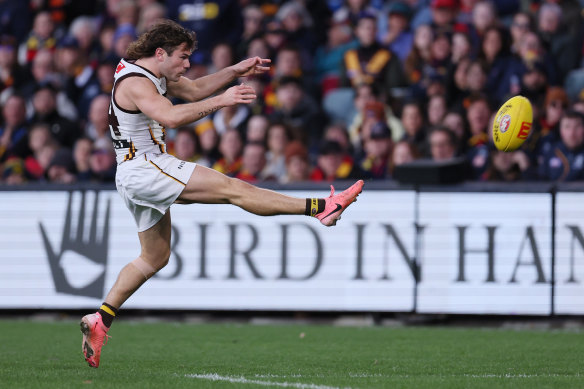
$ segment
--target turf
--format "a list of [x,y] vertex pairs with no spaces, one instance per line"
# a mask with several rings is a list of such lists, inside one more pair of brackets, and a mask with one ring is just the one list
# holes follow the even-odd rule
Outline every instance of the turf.
[[91,369],[85,363],[81,354],[81,335],[77,322],[35,322],[23,320],[0,320],[0,387],[17,388],[252,388],[286,387],[311,389],[356,388],[584,388],[584,345],[582,332],[418,327],[338,327],[311,325],[264,325],[149,323],[122,321],[115,323],[110,332],[112,338],[104,348],[100,369]]

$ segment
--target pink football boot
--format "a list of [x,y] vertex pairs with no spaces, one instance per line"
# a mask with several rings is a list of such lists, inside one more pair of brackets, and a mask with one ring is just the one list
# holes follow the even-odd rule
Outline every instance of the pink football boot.
[[334,226],[341,217],[342,212],[352,203],[356,201],[357,196],[361,193],[364,184],[363,180],[359,180],[349,188],[339,194],[335,194],[334,188],[331,184],[331,193],[329,197],[325,199],[325,207],[324,211],[316,215],[315,217],[320,220],[323,225],[328,226]]
[[100,361],[101,350],[104,343],[104,337],[106,344],[109,337],[107,333],[109,329],[103,323],[101,315],[97,312],[96,313],[87,315],[83,317],[80,323],[81,331],[83,334],[82,349],[85,359],[91,367],[98,368]]

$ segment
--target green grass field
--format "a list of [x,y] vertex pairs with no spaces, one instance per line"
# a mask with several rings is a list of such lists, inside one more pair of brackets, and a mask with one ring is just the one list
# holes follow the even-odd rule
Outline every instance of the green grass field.
[[563,331],[526,331],[424,327],[367,327],[363,328],[316,325],[266,325],[150,323],[122,321],[115,323],[110,332],[111,338],[103,350],[100,369],[92,369],[86,365],[81,353],[81,335],[77,322],[34,322],[22,320],[0,320],[0,388],[11,388],[275,388],[282,387],[307,389],[354,388],[584,388],[584,333]]

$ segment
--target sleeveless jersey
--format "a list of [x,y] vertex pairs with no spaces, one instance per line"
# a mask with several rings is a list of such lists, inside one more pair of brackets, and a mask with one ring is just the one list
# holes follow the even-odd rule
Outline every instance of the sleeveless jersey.
[[150,70],[122,59],[116,68],[109,109],[109,125],[118,164],[136,157],[145,153],[166,153],[165,136],[165,128],[159,123],[138,110],[128,110],[118,106],[115,97],[116,86],[124,79],[130,77],[146,77],[154,84],[161,95],[165,96],[167,91],[166,84],[166,78],[157,78]]

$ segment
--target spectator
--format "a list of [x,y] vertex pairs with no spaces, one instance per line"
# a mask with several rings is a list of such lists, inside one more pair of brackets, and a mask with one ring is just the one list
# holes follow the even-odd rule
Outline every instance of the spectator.
[[515,182],[523,179],[523,171],[526,171],[530,165],[529,160],[523,151],[506,152],[495,150],[491,153],[489,166],[486,175],[486,180],[490,181],[507,182]]
[[[254,4],[249,4],[243,8],[242,12],[243,20],[243,30],[240,41],[237,47],[237,54],[238,58],[244,58],[248,50],[251,41],[260,35],[263,29],[264,14],[259,6]],[[268,58],[267,54],[266,56],[261,56],[261,58]]]
[[207,167],[212,167],[221,157],[218,147],[219,137],[210,120],[203,120],[201,124],[200,120],[195,127],[195,131],[199,138],[201,157],[197,162],[197,163]]
[[393,144],[391,137],[391,131],[384,121],[378,121],[371,126],[370,133],[364,144],[364,157],[361,161],[360,166],[367,176],[373,179],[384,179],[389,177],[389,164],[391,152]]
[[55,152],[46,172],[48,180],[53,183],[68,184],[72,183],[76,181],[75,170],[75,165],[71,150],[68,148],[60,148]]
[[28,143],[27,134],[25,112],[25,102],[23,98],[17,95],[13,95],[7,99],[2,108],[2,123],[0,126],[0,162],[5,160],[9,157],[15,157],[24,158],[29,152],[27,144]]
[[403,63],[410,52],[413,44],[413,34],[410,28],[409,23],[412,15],[412,11],[410,7],[406,2],[398,1],[393,3],[389,6],[387,18],[387,29],[381,38],[381,42],[399,57],[402,62]]
[[93,142],[88,138],[84,137],[77,140],[74,146],[73,151],[73,157],[75,165],[76,177],[76,181],[80,182],[84,182],[92,180],[91,163],[91,157],[93,146]]
[[85,129],[85,135],[92,139],[98,147],[106,148],[110,146],[112,142],[109,125],[109,115],[108,113],[111,97],[102,93],[94,98],[91,103],[88,116],[89,120]]
[[420,105],[414,101],[410,101],[405,103],[402,110],[401,119],[405,133],[402,139],[413,144],[420,153],[425,154],[426,146],[426,133],[424,129],[424,117]]
[[452,40],[451,57],[450,59],[452,64],[456,65],[464,58],[470,57],[472,54],[472,48],[470,38],[468,34],[464,31],[455,31],[452,36]]
[[56,105],[56,93],[54,88],[49,85],[39,87],[32,99],[32,103],[34,110],[34,114],[32,118],[32,122],[42,122],[50,125],[50,129],[53,137],[61,146],[72,148],[76,140],[80,137],[81,133],[80,127],[75,123],[63,117],[57,112]]
[[235,55],[232,48],[228,43],[224,42],[219,42],[212,48],[211,55],[211,63],[207,71],[208,74],[211,74],[230,66],[235,63],[234,58]]
[[422,78],[422,73],[426,65],[431,62],[431,45],[434,39],[434,34],[432,28],[428,25],[421,25],[415,30],[413,46],[412,49],[406,58],[404,65],[404,71],[408,79],[410,84],[417,84]]
[[447,103],[445,95],[441,94],[432,96],[429,101],[427,110],[428,114],[428,124],[433,127],[441,124],[447,112]]
[[265,143],[267,131],[270,123],[266,116],[262,115],[252,115],[248,121],[247,125],[246,136],[245,138],[246,142],[254,142]]
[[291,77],[283,77],[280,81],[276,92],[279,105],[270,117],[270,120],[274,122],[281,122],[290,127],[293,134],[293,138],[305,142],[313,143],[319,140],[322,134],[323,119],[317,103],[309,96],[305,92],[302,87],[301,81],[297,78]]
[[542,159],[542,163],[539,167],[539,174],[542,179],[557,181],[572,181],[584,179],[584,115],[573,111],[568,111],[563,116],[560,122],[560,139],[553,148],[544,154]]
[[267,129],[267,142],[258,142],[261,144],[267,143],[267,150],[265,154],[265,165],[260,177],[274,179],[280,181],[282,180],[286,173],[285,158],[285,148],[291,139],[290,132],[283,124],[278,123],[274,123]]
[[479,48],[486,32],[491,27],[496,26],[497,14],[494,3],[490,0],[481,0],[475,4],[472,10],[472,23],[470,26],[470,34],[472,45],[472,47]]
[[376,40],[376,21],[375,17],[369,14],[364,14],[360,16],[357,26],[355,30],[355,34],[359,42],[359,47],[349,50],[345,54],[341,75],[341,85],[346,87],[350,85],[354,87],[362,83],[372,84],[375,83],[381,86],[389,94],[393,88],[406,86],[403,69],[399,57],[389,50],[381,46]]
[[57,149],[58,147],[57,143],[52,137],[48,125],[46,124],[37,123],[31,126],[28,135],[28,146],[31,152],[24,160],[27,176],[33,179],[38,180],[44,176],[46,166],[43,166],[40,161],[41,157],[40,156],[42,149],[48,146]]
[[389,173],[393,176],[395,169],[395,167],[403,164],[412,162],[420,157],[419,152],[413,144],[406,141],[398,141],[393,147],[392,153],[390,158],[390,162]]
[[37,13],[34,19],[33,28],[25,42],[20,45],[18,55],[18,61],[22,66],[29,64],[34,58],[38,50],[43,48],[53,50],[56,46],[58,37],[55,31],[55,25],[49,12],[45,11]]
[[213,169],[229,176],[235,177],[240,172],[242,165],[242,157],[243,145],[240,133],[235,129],[227,129],[226,132],[221,135],[219,146],[219,150],[222,157],[212,165]]
[[464,152],[466,149],[466,141],[467,136],[465,124],[465,120],[463,116],[460,112],[451,110],[447,112],[442,121],[440,125],[447,128],[455,134],[457,139],[457,148],[460,152]]
[[92,61],[97,60],[99,52],[95,44],[97,37],[97,26],[94,18],[87,16],[78,16],[72,23],[69,29],[69,35],[74,38],[77,42],[82,55]]
[[246,125],[251,113],[247,105],[241,104],[222,108],[213,115],[213,125],[219,135],[224,134],[229,129],[237,129],[241,134],[245,133]]
[[558,4],[552,3],[545,3],[541,5],[538,13],[537,24],[538,32],[551,56],[555,61],[555,64],[559,75],[558,80],[561,84],[565,76],[570,71],[578,67],[580,60],[581,54],[578,49],[581,44],[581,38],[577,39],[575,35],[570,33],[562,24],[562,9]]
[[467,120],[469,124],[470,137],[467,143],[467,158],[471,167],[471,177],[474,179],[485,179],[484,175],[488,166],[489,158],[489,152],[488,139],[491,111],[487,97],[483,95],[472,95],[469,99],[469,105],[467,111]]
[[11,93],[17,88],[18,88],[23,84],[26,77],[24,69],[17,64],[16,51],[16,40],[10,36],[0,36],[0,96],[5,95],[6,92]]
[[352,40],[352,31],[347,23],[333,22],[328,31],[328,37],[326,45],[317,48],[315,55],[314,64],[316,79],[320,86],[320,93],[324,95],[340,86],[341,70],[341,66],[339,65],[342,61],[345,54],[349,49],[354,49],[358,45],[357,41]]
[[456,18],[458,10],[458,5],[456,0],[432,0],[431,5],[432,27],[434,31],[448,32],[452,33],[454,29],[454,25]]
[[308,181],[310,174],[309,168],[310,168],[307,149],[300,141],[291,141],[286,147],[285,152],[286,174],[281,180],[282,183],[291,183]]
[[313,56],[318,43],[312,29],[313,25],[313,21],[303,2],[290,1],[282,4],[275,16],[281,23],[282,27],[286,34],[288,42],[298,46],[301,50],[302,62],[308,66],[311,62]]
[[266,150],[264,145],[260,143],[248,143],[243,148],[241,169],[237,173],[235,177],[251,183],[255,183],[261,179],[268,180],[275,179],[271,176],[262,176],[262,172],[266,165],[266,158],[265,156]]
[[165,18],[167,14],[167,10],[165,6],[157,2],[152,2],[152,3],[140,8],[139,14],[138,21],[136,28],[138,34],[141,34],[149,30],[151,26],[152,26],[161,19]]
[[360,18],[362,14],[366,13],[371,15],[376,16],[377,10],[373,7],[369,5],[370,1],[368,0],[346,0],[344,5],[333,13],[333,20],[340,22],[347,23],[354,30],[358,24]]
[[192,162],[196,162],[200,157],[198,150],[198,146],[197,139],[196,135],[192,129],[187,127],[182,127],[177,130],[174,141],[174,155],[178,158],[185,161]]
[[533,31],[533,25],[530,13],[522,12],[517,12],[513,17],[512,23],[510,27],[511,39],[510,51],[516,55],[520,55],[521,42],[523,38],[525,33],[529,31]]
[[337,142],[331,141],[325,141],[321,143],[318,152],[317,165],[310,175],[310,180],[315,181],[331,181],[339,179],[352,179],[358,177],[363,177],[363,172],[355,165],[348,169],[343,164],[343,158],[344,154],[342,148]]
[[115,154],[113,148],[103,148],[94,146],[90,159],[91,174],[93,179],[102,182],[114,182],[115,178],[117,164]]
[[434,161],[439,162],[450,160],[457,156],[457,146],[458,142],[456,136],[452,131],[445,127],[436,127],[429,132],[430,158]]

